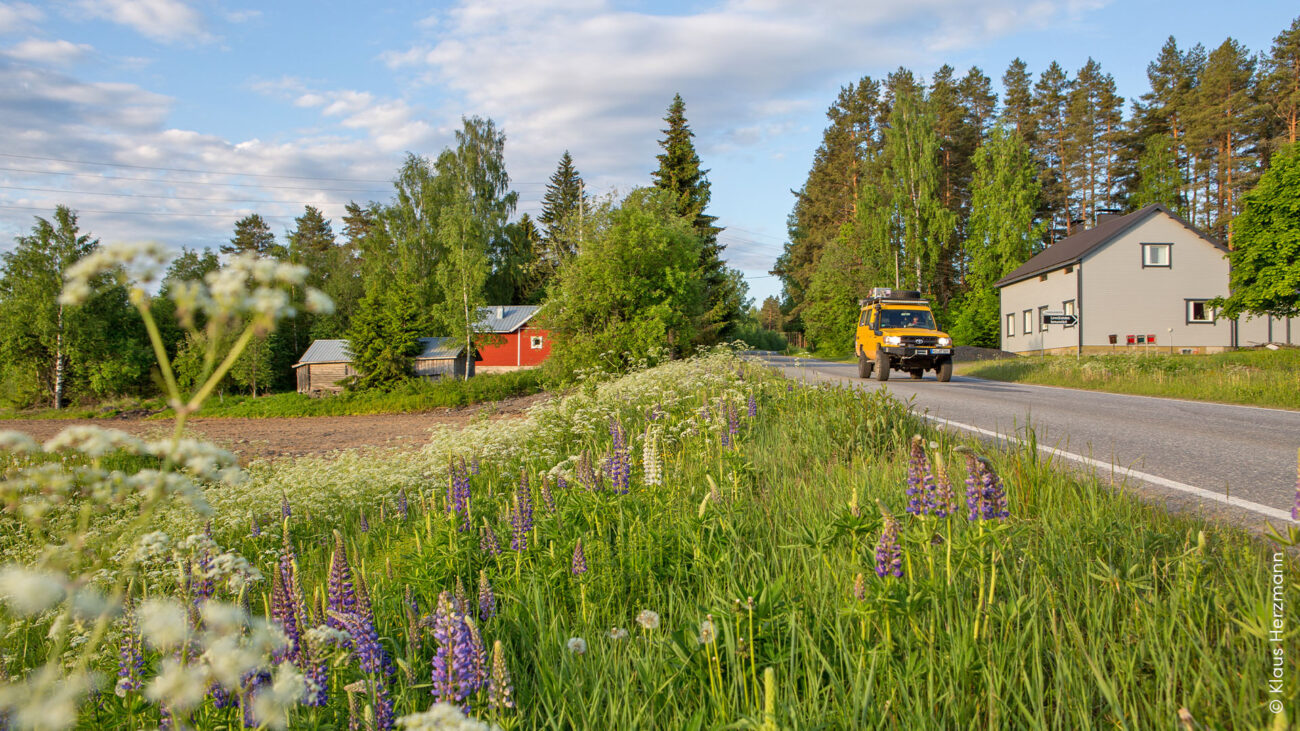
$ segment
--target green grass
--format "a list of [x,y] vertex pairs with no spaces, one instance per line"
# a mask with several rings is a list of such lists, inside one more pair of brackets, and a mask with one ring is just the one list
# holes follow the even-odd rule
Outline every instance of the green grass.
[[958,364],[957,373],[986,379],[1078,388],[1122,393],[1294,409],[1300,409],[1300,348],[1286,348],[1278,350],[1243,350],[1212,355],[1124,354],[1086,356],[1080,360],[1072,356],[1032,357]]
[[72,405],[58,410],[50,408],[32,409],[21,409],[10,407],[0,407],[0,419],[62,420],[67,419],[110,419],[130,415],[156,412],[165,407],[162,398],[145,399],[130,397],[124,397],[90,405]]
[[[673,370],[651,385],[606,394],[582,390],[538,420],[534,431],[511,431],[510,452],[464,439],[454,445],[459,455],[482,455],[480,471],[470,478],[472,531],[444,510],[445,474],[380,484],[355,456],[266,467],[243,492],[238,513],[215,515],[216,538],[272,575],[281,544],[280,490],[293,508],[287,529],[309,605],[327,581],[331,531],[341,531],[353,569],[365,574],[383,647],[402,663],[390,687],[398,715],[427,708],[434,638],[407,615],[406,591],[429,613],[440,593],[466,587],[471,608],[480,575],[488,578],[496,593],[500,614],[477,623],[486,645],[501,641],[514,678],[516,709],[505,718],[507,728],[855,729],[986,728],[1176,728],[1179,708],[1187,708],[1200,728],[1265,728],[1272,724],[1268,692],[1273,562],[1290,578],[1300,566],[1242,530],[1175,516],[1042,459],[1033,449],[986,453],[1007,487],[1010,516],[1004,523],[916,517],[905,513],[909,438],[917,432],[933,440],[924,457],[946,465],[961,499],[965,472],[956,446],[985,448],[933,430],[882,392],[790,385],[759,367],[730,361],[708,379],[689,380]],[[621,423],[634,445],[629,494],[585,489],[571,476],[563,490],[552,481],[553,511],[541,484],[567,455],[610,451],[609,417]],[[290,726],[341,728],[348,724],[348,702],[339,688],[362,677],[353,660],[331,665],[329,706],[295,711]],[[107,691],[93,701],[95,725],[157,724],[157,713],[133,693],[124,700]],[[879,504],[899,519],[904,576],[880,578],[872,570],[883,521]],[[654,405],[665,435],[662,485],[645,484],[639,436]],[[510,521],[522,475],[537,516],[525,551],[510,551]],[[199,729],[236,726],[239,710],[218,710],[208,700],[190,718]],[[1281,698],[1291,719],[1300,718],[1300,678],[1288,670]],[[177,571],[142,577],[151,596],[177,591]],[[481,551],[479,526],[491,524],[507,550],[496,556]],[[9,628],[7,642],[39,644],[46,627]],[[724,445],[727,422],[720,396],[739,408],[736,434]],[[660,613],[663,626],[645,631],[633,619],[644,608]],[[570,558],[581,539],[590,571],[575,577]],[[1300,586],[1289,580],[1279,590],[1288,607],[1300,602]],[[700,622],[713,619],[717,641],[699,642]],[[569,637],[585,638],[588,653],[576,656],[565,648]],[[347,501],[324,491],[333,480],[343,481]],[[408,515],[395,508],[399,487],[411,498]],[[109,648],[100,671],[111,678],[117,661]],[[265,585],[253,600],[255,615],[266,611]],[[757,417],[745,417],[745,395],[757,398]],[[611,626],[629,629],[629,639],[608,638]],[[473,695],[474,712],[488,719],[481,695]],[[252,538],[247,527],[255,515],[264,533]],[[865,575],[860,599],[852,594],[857,575]]]

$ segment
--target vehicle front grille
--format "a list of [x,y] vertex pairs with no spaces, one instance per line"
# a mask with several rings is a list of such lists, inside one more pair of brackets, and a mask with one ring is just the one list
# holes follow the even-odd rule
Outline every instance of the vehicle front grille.
[[938,338],[934,336],[903,336],[901,339],[903,345],[926,346],[933,346],[938,345]]

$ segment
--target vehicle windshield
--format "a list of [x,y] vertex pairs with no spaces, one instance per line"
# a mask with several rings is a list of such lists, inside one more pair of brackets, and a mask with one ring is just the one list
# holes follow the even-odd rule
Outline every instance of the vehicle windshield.
[[880,313],[880,329],[901,328],[914,328],[932,330],[936,329],[931,311],[923,309],[882,309]]

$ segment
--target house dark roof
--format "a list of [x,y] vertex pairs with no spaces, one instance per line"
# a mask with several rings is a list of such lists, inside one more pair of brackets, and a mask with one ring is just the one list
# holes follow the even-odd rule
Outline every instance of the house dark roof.
[[540,307],[535,305],[499,305],[478,308],[479,318],[478,325],[483,331],[501,334],[515,332],[537,313]]
[[1109,243],[1157,213],[1164,213],[1204,240],[1226,252],[1227,248],[1223,243],[1203,232],[1161,204],[1149,205],[1135,212],[1120,216],[1108,216],[1101,219],[1096,226],[1058,241],[1030,259],[1006,276],[994,283],[995,287],[1001,287],[1078,262],[1085,256]]
[[[333,340],[314,340],[294,368],[315,363],[346,363],[352,360],[347,340],[337,339]],[[465,350],[463,344],[453,343],[450,337],[425,337],[417,339],[421,345],[421,351],[414,358],[419,359],[455,359]]]

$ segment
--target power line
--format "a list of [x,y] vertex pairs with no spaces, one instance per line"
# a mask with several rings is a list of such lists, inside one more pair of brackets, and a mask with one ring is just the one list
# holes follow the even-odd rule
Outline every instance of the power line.
[[[236,212],[222,213],[196,213],[149,211],[93,210],[74,207],[74,212],[78,214],[87,213],[109,215],[173,216],[188,217],[219,217],[228,218],[240,214]],[[0,203],[0,209],[17,210],[41,211],[50,212],[50,207],[20,206],[4,205]],[[262,215],[263,218],[280,219],[291,219],[296,217],[292,214],[269,215]]]
[[345,202],[329,201],[320,202],[256,199],[238,199],[174,196],[128,193],[118,193],[102,191],[82,191],[59,189],[0,185],[0,190],[17,190],[22,191],[56,193],[75,195],[94,195],[133,198],[144,198],[168,200],[235,203],[289,204],[312,205],[345,205]]
[[328,192],[372,192],[376,193],[389,192],[385,189],[357,188],[322,188],[314,186],[285,186],[267,185],[259,183],[239,183],[204,181],[178,181],[155,178],[108,175],[85,172],[33,170],[0,166],[0,171],[15,172],[42,175],[61,175],[93,178],[107,180],[114,180],[161,183],[173,185],[195,185],[225,187],[254,187],[262,189],[287,190],[304,190]]
[[307,180],[320,180],[338,182],[388,183],[391,180],[325,177],[265,174],[242,172],[220,171],[150,166],[120,163],[112,163],[78,160],[0,152],[0,156],[67,163],[71,164],[115,167],[172,172],[179,172],[199,174],[242,176],[247,177],[276,178]]

